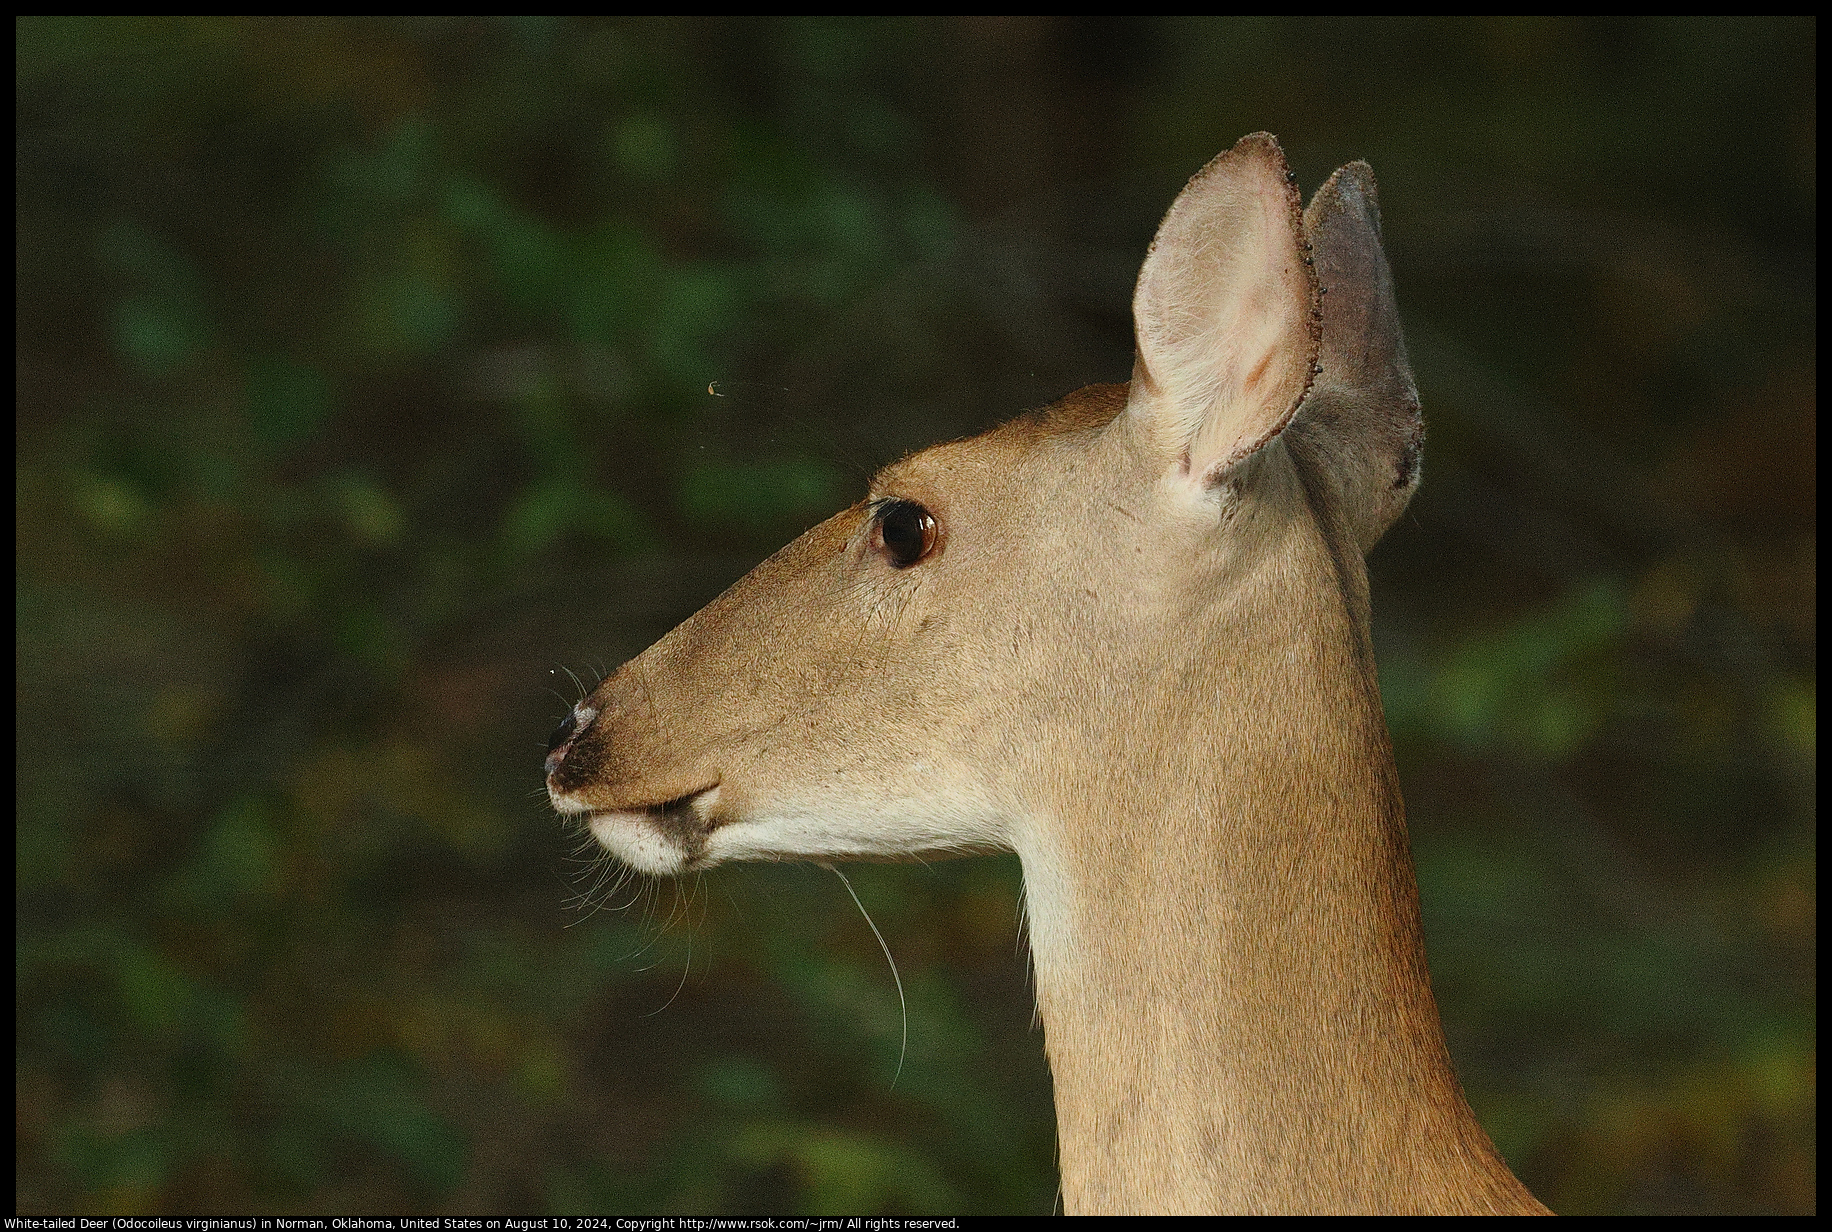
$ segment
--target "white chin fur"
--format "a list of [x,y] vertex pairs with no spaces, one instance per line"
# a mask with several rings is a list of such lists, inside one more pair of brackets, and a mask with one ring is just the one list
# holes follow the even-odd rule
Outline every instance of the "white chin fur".
[[589,817],[588,826],[594,837],[603,848],[636,870],[653,875],[673,875],[682,871],[686,863],[686,853],[656,830],[649,816],[642,812],[598,812]]
[[591,806],[576,794],[555,792],[550,785],[548,791],[549,802],[554,809],[563,816],[574,817],[591,812]]

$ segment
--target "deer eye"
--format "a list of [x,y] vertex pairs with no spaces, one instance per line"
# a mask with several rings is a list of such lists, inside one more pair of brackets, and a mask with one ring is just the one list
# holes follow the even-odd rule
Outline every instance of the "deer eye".
[[874,536],[894,567],[901,569],[910,567],[929,555],[935,547],[937,536],[937,522],[926,509],[914,502],[895,500],[887,503],[879,510]]

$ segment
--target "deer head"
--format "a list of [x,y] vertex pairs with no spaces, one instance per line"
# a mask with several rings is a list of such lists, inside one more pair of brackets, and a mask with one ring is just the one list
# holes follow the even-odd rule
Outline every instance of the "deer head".
[[[930,448],[880,472],[867,498],[806,532],[597,688],[560,727],[548,763],[551,797],[560,812],[583,816],[607,849],[643,872],[675,873],[733,859],[876,858],[1015,847],[1054,815],[1044,799],[1138,754],[1132,728],[1164,713],[1168,683],[1202,677],[1219,650],[1232,592],[1269,563],[1303,501],[1302,480],[1281,437],[1299,409],[1334,467],[1320,476],[1361,552],[1399,512],[1417,481],[1419,422],[1377,238],[1371,176],[1360,163],[1338,172],[1305,217],[1275,140],[1251,136],[1197,174],[1169,212],[1146,261],[1135,298],[1139,359],[1130,386],[1094,386],[983,435]],[[1341,273],[1323,311],[1316,261]]]

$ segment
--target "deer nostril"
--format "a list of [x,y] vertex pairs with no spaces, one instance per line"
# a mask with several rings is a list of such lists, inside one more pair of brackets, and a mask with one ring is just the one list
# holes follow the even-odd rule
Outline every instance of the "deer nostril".
[[569,712],[561,722],[550,738],[548,746],[549,753],[554,752],[574,734],[578,726],[576,712]]
[[598,714],[597,708],[580,705],[575,707],[562,721],[550,738],[547,755],[544,761],[545,773],[550,776],[557,772],[573,747],[576,740],[591,724]]

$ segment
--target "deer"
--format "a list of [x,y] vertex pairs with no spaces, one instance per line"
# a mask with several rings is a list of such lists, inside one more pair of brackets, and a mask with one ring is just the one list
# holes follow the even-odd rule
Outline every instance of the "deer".
[[1176,196],[1145,256],[1132,303],[1137,355],[1129,383],[1090,386],[979,435],[919,450],[875,474],[866,497],[802,534],[587,694],[554,732],[544,767],[551,805],[631,869],[667,877],[731,861],[890,861],[994,851],[1018,854],[1037,1006],[1055,1093],[1062,1208],[1069,1213],[1549,1213],[1511,1172],[1470,1109],[1447,1049],[1426,966],[1416,877],[1373,655],[1367,555],[1419,485],[1423,422],[1382,243],[1376,181],[1364,161],[1341,166],[1305,207],[1277,139],[1259,132],[1213,159]]

